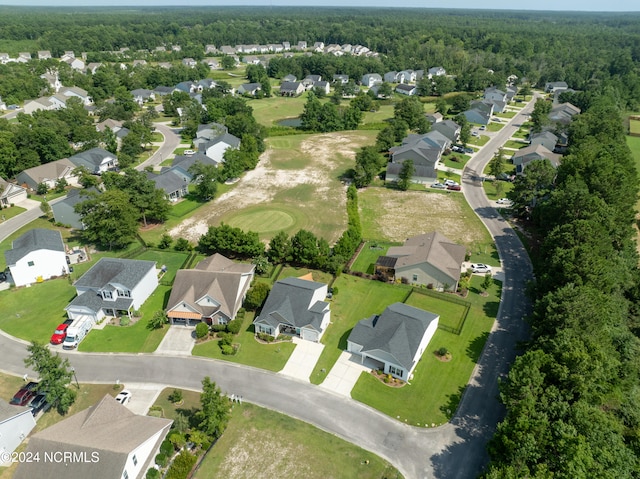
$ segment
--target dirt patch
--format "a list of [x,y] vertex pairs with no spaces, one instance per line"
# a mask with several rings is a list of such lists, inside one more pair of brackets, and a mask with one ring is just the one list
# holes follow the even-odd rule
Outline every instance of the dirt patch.
[[306,465],[304,460],[295,460],[304,456],[304,448],[299,445],[281,442],[278,437],[266,431],[259,431],[252,428],[244,431],[227,454],[219,469],[219,477],[231,479],[252,479],[258,477],[289,477],[294,478],[309,477],[312,472],[310,466]]
[[[202,234],[206,233],[210,225],[217,225],[225,216],[248,207],[271,203],[277,198],[279,202],[299,209],[309,217],[312,223],[332,218],[342,226],[336,229],[332,237],[323,236],[330,242],[336,240],[346,224],[345,206],[346,202],[345,188],[337,178],[346,163],[354,160],[357,148],[362,144],[368,142],[368,137],[363,137],[359,132],[335,133],[309,136],[301,142],[294,153],[291,161],[304,166],[297,168],[279,168],[273,164],[282,161],[277,155],[291,156],[292,151],[268,147],[267,151],[262,154],[257,167],[243,176],[234,188],[198,210],[194,216],[185,220],[168,233],[173,237],[184,237],[195,243]],[[302,185],[312,188],[311,200],[302,201],[286,193]],[[325,233],[328,228],[312,224],[307,228],[317,234]]]

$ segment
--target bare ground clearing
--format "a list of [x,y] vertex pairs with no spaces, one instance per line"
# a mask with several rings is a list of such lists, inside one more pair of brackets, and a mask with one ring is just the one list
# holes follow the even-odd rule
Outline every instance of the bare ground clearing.
[[[261,205],[277,208],[278,203],[298,209],[310,220],[305,227],[333,242],[346,226],[345,189],[338,177],[352,166],[356,151],[360,146],[372,143],[374,139],[370,132],[354,131],[314,135],[303,135],[291,137],[275,137],[287,146],[276,148],[267,139],[267,151],[262,155],[256,168],[246,173],[232,190],[197,210],[194,216],[188,218],[170,231],[172,237],[184,237],[194,242],[212,226],[216,225],[245,208]],[[304,199],[293,192],[296,188],[305,190]]]

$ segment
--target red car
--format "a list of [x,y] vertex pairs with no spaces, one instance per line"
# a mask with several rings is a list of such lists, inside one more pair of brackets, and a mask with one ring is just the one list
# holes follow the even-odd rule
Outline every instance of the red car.
[[447,185],[447,190],[457,191],[461,191],[461,186],[459,185],[449,185],[448,187]]
[[35,389],[38,383],[34,382],[30,382],[19,390],[13,397],[10,401],[10,404],[14,405],[23,406],[27,405],[36,395]]
[[57,345],[61,344],[64,340],[66,336],[66,332],[68,327],[68,324],[60,324],[56,329],[52,336],[50,340],[51,344]]

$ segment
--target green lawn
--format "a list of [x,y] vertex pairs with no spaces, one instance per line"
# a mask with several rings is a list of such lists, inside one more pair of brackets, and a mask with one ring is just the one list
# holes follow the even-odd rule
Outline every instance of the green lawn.
[[343,440],[333,434],[322,431],[306,423],[273,411],[249,404],[234,404],[231,418],[225,432],[205,458],[194,477],[198,479],[218,478],[235,479],[252,479],[260,477],[302,478],[309,479],[342,478],[377,479],[402,479],[401,474],[387,462],[375,455]]
[[506,111],[502,113],[494,113],[494,116],[501,118],[505,118],[510,119],[514,117],[517,113],[518,112],[512,111]]
[[165,388],[157,398],[153,405],[154,406],[162,408],[162,412],[161,417],[171,419],[175,419],[179,413],[189,416],[193,415],[193,413],[201,408],[201,404],[200,399],[201,393],[199,392],[188,390],[182,390],[183,404],[177,405],[168,400],[174,389],[175,388]]
[[217,341],[213,340],[198,344],[193,348],[192,353],[195,356],[200,356],[229,361],[269,370],[276,372],[281,370],[284,366],[292,353],[296,345],[291,342],[281,342],[269,344],[258,343],[254,337],[254,330],[252,322],[254,318],[254,313],[247,312],[243,321],[243,327],[234,342],[240,346],[236,354],[232,356],[227,356],[223,355]]
[[362,122],[364,125],[369,124],[376,124],[384,122],[394,117],[394,105],[382,105],[377,111],[373,112],[369,111],[364,113],[363,120]]
[[[501,284],[495,280],[486,297],[480,297],[478,287],[484,278],[474,277],[472,281],[472,290],[467,298],[472,304],[465,326],[459,336],[441,330],[437,331],[414,371],[413,380],[402,388],[391,388],[378,380],[368,373],[363,373],[351,393],[353,398],[379,410],[390,416],[413,426],[423,426],[440,425],[449,420],[455,412],[467,383],[479,357],[498,310]],[[436,359],[434,352],[441,347],[446,347],[452,354],[451,362],[442,362]]]
[[134,353],[153,352],[159,345],[167,331],[168,327],[151,331],[146,328],[148,321],[156,311],[164,309],[170,293],[170,287],[160,285],[141,307],[141,319],[131,326],[107,325],[101,330],[93,329],[78,347],[81,352],[117,352]]
[[382,256],[386,254],[390,246],[398,245],[401,243],[395,243],[380,241],[368,241],[364,246],[358,255],[351,268],[352,271],[358,271],[369,274],[375,274],[375,264],[379,256]]
[[487,131],[492,132],[496,132],[501,130],[505,125],[504,123],[492,122],[487,125]]
[[517,141],[513,140],[508,140],[504,145],[504,147],[508,148],[519,149],[529,146],[528,142]]
[[284,266],[281,270],[276,280],[284,279],[290,277],[300,277],[311,273],[314,281],[323,282],[328,284],[333,280],[333,276],[328,273],[317,270],[314,270],[307,268],[288,266]]
[[376,281],[368,280],[349,275],[340,275],[333,284],[339,290],[332,301],[331,308],[331,323],[322,338],[322,342],[325,347],[310,377],[310,381],[315,384],[319,384],[323,381],[343,350],[345,350],[348,335],[357,322],[374,314],[379,314],[390,304],[403,301],[407,296],[410,290],[409,286],[399,285],[392,285]]
[[0,209],[0,222],[6,221],[7,220],[25,211],[26,211],[26,209],[18,206],[12,206],[6,208]]
[[635,134],[640,134],[640,121],[631,119],[629,121],[630,129],[630,133]]
[[405,303],[411,306],[425,310],[435,312],[440,315],[439,324],[450,328],[459,329],[467,314],[467,306],[446,300],[451,295],[445,294],[439,294],[440,298],[418,292],[413,290]]
[[253,108],[253,114],[257,122],[268,127],[277,126],[278,121],[288,118],[298,118],[303,111],[307,98],[306,93],[298,97],[282,97],[278,95],[273,97],[253,100],[250,100],[246,103]]
[[[483,146],[488,142],[490,138],[488,136],[484,135],[480,135],[479,137],[473,136],[472,135],[469,144],[472,146]],[[498,130],[500,129],[499,127]]]
[[441,163],[450,168],[458,169],[462,170],[467,162],[470,158],[470,155],[462,154],[449,154],[451,155],[446,155],[442,157]]
[[191,197],[187,197],[172,205],[169,215],[176,218],[182,218],[188,214],[191,213],[204,204],[203,202]]
[[137,260],[155,261],[158,269],[160,269],[163,265],[167,266],[167,271],[162,278],[163,282],[173,283],[177,270],[181,268],[189,256],[189,253],[177,252],[170,250],[147,250],[134,258]]
[[461,183],[461,175],[454,173],[452,173],[446,170],[438,170],[437,173],[437,177],[439,181],[443,181],[447,179],[448,179]]

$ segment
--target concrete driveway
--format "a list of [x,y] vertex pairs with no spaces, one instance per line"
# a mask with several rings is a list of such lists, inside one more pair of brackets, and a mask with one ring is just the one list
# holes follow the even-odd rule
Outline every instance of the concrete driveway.
[[163,390],[163,386],[158,384],[146,383],[124,383],[124,389],[131,391],[131,398],[125,406],[131,411],[140,415],[146,415],[150,407],[153,405],[161,391]]
[[360,357],[344,350],[323,382],[320,387],[350,398],[352,390],[363,371],[369,372],[373,367],[361,364]]
[[179,325],[179,326],[174,325],[169,327],[169,330],[156,350],[153,354],[166,355],[190,356],[192,348],[195,344],[195,327]]
[[298,379],[308,383],[311,374],[324,348],[323,344],[304,340],[294,337],[293,341],[296,346],[285,366],[280,372],[280,374]]

